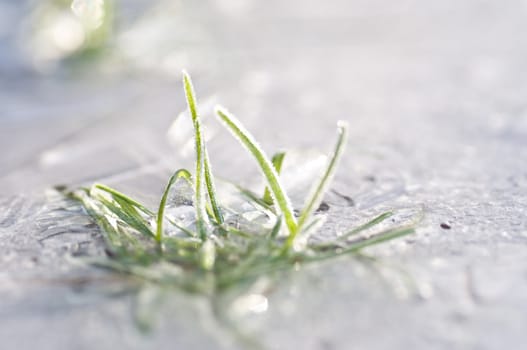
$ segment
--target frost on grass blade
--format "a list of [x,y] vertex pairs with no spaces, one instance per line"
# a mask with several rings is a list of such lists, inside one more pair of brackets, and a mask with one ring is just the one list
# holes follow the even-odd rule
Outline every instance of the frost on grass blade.
[[217,224],[222,225],[224,222],[224,218],[219,206],[217,199],[214,178],[212,174],[211,166],[209,160],[208,152],[204,144],[204,161],[205,179],[208,193],[213,213],[215,219]]
[[252,154],[260,167],[265,178],[273,198],[274,202],[284,217],[290,236],[294,236],[297,229],[297,224],[290,201],[279,180],[278,174],[274,166],[267,156],[257,143],[254,138],[241,124],[238,120],[225,109],[221,107],[216,107],[216,114],[226,127],[242,144],[248,152]]
[[374,235],[370,237],[351,244],[340,253],[344,254],[358,251],[367,247],[385,242],[401,237],[411,234],[415,233],[415,229],[412,227],[398,227],[396,228],[390,229]]
[[101,209],[105,209],[130,226],[145,236],[150,238],[154,236],[154,234],[145,218],[137,211],[139,210],[148,216],[154,215],[152,212],[136,201],[112,188],[100,184],[96,184],[90,189],[89,193],[92,198],[98,201],[101,206]]
[[170,190],[173,185],[177,179],[181,178],[185,178],[187,181],[191,181],[191,174],[185,169],[179,169],[171,176],[163,194],[160,202],[157,214],[157,222],[156,233],[155,238],[158,244],[161,244],[163,236],[163,227],[164,213],[166,205],[167,198]]
[[[271,160],[272,163],[278,175],[280,175],[282,167],[282,164],[285,157],[286,152],[279,152],[275,154],[274,154]],[[267,205],[272,205],[273,203],[273,199],[269,189],[266,185],[262,199]]]
[[194,127],[196,158],[195,187],[195,200],[196,216],[198,233],[201,239],[205,239],[207,235],[208,218],[206,210],[205,187],[206,185],[212,206],[215,207],[214,212],[219,214],[218,221],[223,221],[216,202],[214,185],[210,168],[207,155],[206,148],[201,129],[201,123],[197,111],[195,95],[190,76],[185,72],[183,72],[183,83],[189,111],[193,121]]
[[355,228],[350,230],[337,238],[338,240],[342,241],[347,239],[352,236],[357,234],[374,226],[379,224],[385,220],[393,215],[393,212],[389,211],[382,214],[367,222],[366,223]]
[[[343,153],[347,140],[348,128],[347,123],[340,121],[338,125],[339,136],[334,150],[329,159],[329,161],[325,171],[322,175],[319,181],[313,189],[311,193],[307,198],[305,206],[301,213],[298,223],[298,231],[302,230],[303,226],[315,210],[319,206],[326,191],[333,178],[339,161]],[[291,246],[295,237],[293,236],[288,238],[287,245]]]
[[194,133],[196,156],[196,167],[194,183],[195,208],[196,212],[197,227],[198,233],[201,239],[204,240],[207,234],[207,223],[208,221],[205,207],[204,188],[204,179],[205,175],[203,153],[203,144],[200,121],[197,114],[196,105],[192,83],[189,76],[184,72],[183,77],[183,81],[188,107],[193,121],[195,135]]
[[183,79],[187,102],[190,114],[193,122],[196,154],[196,201],[199,196],[199,211],[198,222],[201,215],[206,221],[205,208],[205,200],[203,197],[203,183],[205,183],[213,213],[216,223],[221,225],[225,222],[216,197],[216,191],[210,163],[204,137],[201,128],[201,122],[197,111],[197,107],[195,95],[191,79],[187,72],[183,71]]
[[102,184],[95,184],[91,187],[105,192],[111,194],[114,198],[118,198],[129,203],[131,205],[137,208],[144,213],[149,215],[153,215],[153,212],[144,206],[140,203],[126,195],[114,189]]

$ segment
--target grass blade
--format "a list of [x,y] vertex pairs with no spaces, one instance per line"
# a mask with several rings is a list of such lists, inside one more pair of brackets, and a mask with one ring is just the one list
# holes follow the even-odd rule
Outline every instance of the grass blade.
[[126,223],[130,226],[135,228],[140,231],[146,236],[150,238],[154,236],[154,234],[147,220],[137,211],[135,207],[132,206],[127,202],[115,197],[113,199],[116,201],[129,218]]
[[301,230],[303,226],[321,202],[324,194],[334,175],[338,162],[340,159],[344,150],[347,139],[348,130],[347,123],[340,121],[338,126],[339,136],[334,150],[329,159],[328,165],[318,184],[314,188],[311,194],[308,198],[298,221],[298,230],[294,235],[290,235],[286,242],[286,247],[291,247],[297,232]]
[[122,199],[119,199],[125,204],[117,206],[119,203],[116,198],[112,196],[111,200],[106,198],[101,193],[97,193],[97,188],[92,188],[96,191],[90,191],[90,196],[98,201],[101,205],[105,207],[112,213],[121,220],[129,226],[149,238],[154,237],[154,234],[143,218],[135,215],[136,212],[131,205],[128,205],[126,201]]
[[319,249],[329,249],[337,247],[344,247],[344,241],[348,238],[370,228],[380,223],[394,214],[390,211],[384,213],[365,223],[357,227],[350,230],[334,239],[330,241],[315,245],[314,248]]
[[[183,79],[187,102],[194,126],[196,147],[196,163],[197,167],[203,167],[203,169],[198,169],[204,171],[204,180],[215,220],[220,225],[224,223],[224,219],[219,206],[217,198],[215,185],[205,141],[201,128],[201,124],[199,116],[197,112],[195,95],[191,79],[187,72],[183,71]],[[203,178],[198,181],[203,183]],[[197,170],[195,174],[199,174]],[[200,166],[200,161],[203,164]]]
[[80,201],[87,212],[95,221],[97,224],[105,233],[103,237],[108,246],[113,249],[119,245],[119,240],[117,236],[118,235],[114,228],[109,221],[107,216],[102,213],[99,207],[101,204],[91,197],[88,189],[83,189],[76,191],[69,194],[70,197]]
[[154,215],[154,213],[150,210],[135,200],[114,189],[102,184],[95,184],[91,187],[101,190],[110,194],[115,198],[118,198],[129,203],[131,205],[137,208],[144,213],[150,215]]
[[344,247],[337,247],[336,246],[337,250],[333,250],[328,253],[322,254],[317,254],[313,256],[305,258],[305,262],[310,262],[323,260],[328,259],[347,254],[356,253],[365,248],[371,246],[386,242],[391,240],[415,233],[415,228],[411,226],[406,226],[387,230],[376,234],[368,238],[363,239]]
[[351,244],[348,248],[344,249],[346,252],[350,252],[357,251],[370,246],[378,244],[397,238],[411,234],[415,233],[415,229],[412,227],[397,227],[399,228],[390,229],[374,235],[370,237]]
[[242,186],[230,182],[231,185],[244,196],[248,200],[253,203],[268,211],[273,212],[271,205],[267,204],[263,199],[259,197],[259,195],[252,191]]
[[179,169],[171,176],[163,194],[160,202],[157,214],[157,225],[156,230],[155,239],[158,244],[161,244],[163,236],[163,225],[164,213],[166,205],[166,201],[170,190],[173,185],[178,178],[183,178],[189,181],[191,180],[191,174],[185,169]]
[[369,221],[364,224],[352,229],[338,237],[337,240],[341,241],[344,240],[349,237],[359,233],[376,225],[380,223],[393,215],[393,212],[389,211],[382,214]]
[[277,218],[276,222],[271,231],[269,235],[269,238],[273,240],[277,237],[280,231],[282,222],[282,220],[280,216],[279,218]]
[[[278,175],[280,175],[281,170],[283,161],[285,157],[285,152],[279,152],[275,154],[274,154],[271,160],[272,163],[275,168]],[[269,187],[266,186],[262,200],[267,204],[272,206],[273,202],[272,196],[270,192]]]
[[180,230],[184,233],[189,237],[193,238],[198,236],[196,233],[183,226],[182,224],[176,221],[169,218],[168,217],[168,221],[174,226]]
[[254,157],[260,167],[267,182],[275,204],[283,216],[285,220],[290,236],[296,235],[297,224],[290,201],[279,180],[277,172],[272,163],[257,143],[254,138],[241,124],[238,120],[222,107],[216,107],[216,113],[219,118],[231,132],[245,147]]
[[216,194],[216,190],[208,155],[206,148],[204,146],[204,162],[205,178],[206,184],[211,206],[213,211],[216,222],[220,225],[224,223],[224,218],[219,207]]
[[188,108],[192,118],[195,134],[196,166],[194,187],[195,195],[196,221],[198,233],[201,239],[205,240],[207,233],[207,228],[208,218],[206,210],[206,201],[204,196],[205,184],[204,147],[205,147],[201,130],[201,123],[197,113],[196,102],[194,91],[190,77],[186,72],[183,72],[183,82]]

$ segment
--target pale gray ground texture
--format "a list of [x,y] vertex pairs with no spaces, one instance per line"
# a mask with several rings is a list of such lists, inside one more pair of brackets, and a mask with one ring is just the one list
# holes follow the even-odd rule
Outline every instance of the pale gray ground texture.
[[[142,335],[133,322],[135,298],[124,279],[83,264],[77,256],[104,256],[100,236],[87,217],[74,208],[59,210],[65,203],[50,195],[49,187],[59,184],[74,186],[102,181],[154,203],[170,171],[189,163],[166,135],[172,120],[185,108],[179,70],[184,67],[192,73],[200,100],[205,103],[215,96],[242,120],[270,153],[280,148],[329,150],[334,140],[336,120],[344,119],[350,122],[350,143],[332,188],[353,198],[356,206],[350,207],[334,196],[327,199],[330,205],[328,226],[323,233],[330,235],[384,209],[424,209],[425,217],[414,236],[366,251],[376,262],[364,262],[350,257],[310,267],[289,275],[270,292],[268,312],[243,317],[243,328],[270,349],[521,349],[527,345],[527,1],[446,0],[226,1],[120,1],[120,35],[113,40],[114,50],[108,57],[75,70],[65,63],[44,69],[36,67],[26,44],[32,34],[28,19],[35,2],[0,0],[0,349],[183,349],[242,348],[215,325],[203,301],[175,292],[161,309],[155,332]],[[216,174],[251,184],[258,174],[252,161],[223,129],[211,124],[210,154]]]

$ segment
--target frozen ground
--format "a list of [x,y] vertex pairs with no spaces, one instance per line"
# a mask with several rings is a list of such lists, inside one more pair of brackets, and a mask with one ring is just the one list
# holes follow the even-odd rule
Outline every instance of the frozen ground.
[[[77,209],[59,210],[65,204],[50,195],[49,187],[59,184],[79,185],[101,180],[149,201],[157,198],[170,171],[189,162],[166,134],[175,116],[185,108],[178,72],[183,66],[192,72],[201,102],[218,99],[247,124],[270,153],[274,147],[328,149],[332,143],[337,119],[350,120],[350,144],[333,188],[354,198],[354,208],[330,199],[329,230],[342,230],[357,219],[385,208],[425,208],[426,215],[415,236],[369,250],[376,262],[365,262],[350,258],[312,266],[291,275],[269,294],[269,310],[263,314],[242,316],[244,329],[270,348],[335,349],[519,349],[527,343],[527,43],[527,3],[523,1],[339,1],[209,1],[200,6],[182,1],[153,7],[150,2],[134,1],[122,11],[124,32],[115,43],[117,56],[72,73],[62,66],[38,74],[23,44],[28,30],[18,28],[18,19],[27,17],[28,3],[0,2],[4,25],[0,29],[0,284],[0,337],[3,349],[154,349],[236,347],[212,324],[204,301],[175,293],[160,311],[160,320],[155,332],[144,337],[135,328],[131,315],[136,301],[129,282],[79,263],[75,256],[104,254],[96,231]],[[217,174],[249,183],[257,170],[226,132],[212,125],[211,158]]]

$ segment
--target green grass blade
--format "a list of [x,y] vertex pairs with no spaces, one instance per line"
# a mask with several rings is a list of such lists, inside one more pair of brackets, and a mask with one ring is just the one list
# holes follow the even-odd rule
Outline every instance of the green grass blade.
[[254,192],[242,186],[233,183],[229,183],[233,186],[240,192],[240,194],[247,198],[250,201],[268,211],[273,212],[272,207],[268,204]]
[[[125,205],[119,205],[118,207],[119,202],[112,196],[111,200],[106,198],[100,193],[95,192],[90,192],[90,196],[96,200],[107,209],[131,228],[139,232],[145,236],[149,238],[153,238],[154,234],[151,229],[142,217],[137,217],[134,212],[135,210],[131,205],[128,207]],[[128,202],[121,199],[120,200],[128,205]]]
[[119,244],[118,234],[110,223],[106,215],[102,214],[99,206],[101,205],[96,199],[92,198],[89,194],[89,190],[84,189],[69,193],[69,196],[74,199],[79,201],[83,206],[89,215],[94,219],[97,224],[106,234],[103,235],[104,240],[111,249],[115,249]]
[[127,202],[119,198],[113,197],[113,198],[119,205],[123,210],[129,218],[128,224],[133,227],[139,230],[145,235],[151,237],[155,236],[152,229],[151,229],[150,225],[146,219],[137,211],[135,207],[131,205]]
[[278,235],[280,231],[281,227],[282,221],[281,217],[278,217],[275,224],[272,229],[269,235],[270,238],[274,240]]
[[198,233],[201,239],[205,240],[207,233],[207,228],[208,218],[206,210],[205,187],[205,169],[204,142],[201,130],[201,123],[197,112],[195,95],[190,76],[185,72],[183,72],[183,83],[188,107],[193,123],[195,135],[196,167],[194,187],[195,195],[196,221]]
[[415,228],[411,226],[405,226],[391,229],[375,234],[371,237],[360,240],[347,246],[340,246],[327,253],[321,253],[310,257],[306,257],[304,261],[307,262],[313,262],[328,259],[347,254],[356,253],[367,247],[375,245],[408,235],[415,233]]
[[226,229],[227,233],[229,233],[246,239],[250,239],[254,236],[250,234],[238,229],[231,226],[228,226]]
[[144,218],[140,213],[135,206],[132,205],[128,202],[118,197],[112,196],[112,199],[122,208],[131,216],[139,221],[143,221],[146,225],[146,221]]
[[283,216],[289,231],[290,236],[294,236],[297,229],[297,224],[290,201],[279,180],[277,172],[272,163],[257,143],[254,138],[241,124],[238,120],[222,107],[216,107],[216,113],[219,118],[231,132],[245,147],[254,157],[262,171],[273,198],[274,202]]
[[92,187],[110,194],[115,198],[118,198],[129,203],[131,205],[137,208],[144,213],[150,215],[154,215],[154,213],[150,210],[135,200],[114,189],[102,184],[94,184]]
[[98,198],[99,202],[111,212],[121,220],[128,225],[128,227],[137,231],[149,238],[153,238],[154,234],[148,226],[129,215],[127,211],[117,206],[110,201],[106,199],[102,198]]
[[364,239],[350,245],[344,249],[347,252],[357,251],[370,246],[378,244],[404,236],[415,233],[415,227],[399,227],[397,228],[391,229],[375,234],[369,238]]
[[156,217],[157,224],[155,238],[156,242],[160,244],[162,242],[163,234],[163,225],[164,213],[169,192],[176,180],[180,178],[184,178],[189,182],[191,178],[191,174],[185,169],[179,169],[171,176],[163,194],[160,202],[157,214],[157,219]]
[[[338,126],[339,136],[334,150],[329,159],[329,161],[326,169],[320,180],[306,201],[306,203],[298,221],[298,231],[302,229],[307,220],[319,206],[326,191],[334,175],[338,163],[343,153],[347,140],[348,128],[346,123],[341,121]],[[296,234],[289,237],[286,242],[286,246],[290,247],[293,243]]]
[[355,235],[380,223],[393,215],[393,212],[389,211],[389,212],[382,213],[382,214],[369,221],[364,224],[352,229],[338,237],[337,240],[341,241],[346,239],[351,236]]
[[214,180],[209,160],[208,153],[204,146],[204,161],[205,179],[210,202],[214,216],[216,222],[220,225],[224,223],[224,218],[222,214],[217,200],[216,191]]
[[168,221],[174,226],[180,230],[188,236],[193,238],[198,236],[197,233],[194,232],[185,227],[180,223],[176,221],[169,218],[168,217]]
[[221,225],[225,222],[219,206],[217,198],[215,185],[205,141],[201,128],[201,124],[199,116],[197,112],[195,94],[191,79],[188,73],[184,71],[183,74],[184,86],[189,110],[194,124],[196,144],[196,162],[198,166],[202,160],[205,184],[214,216],[216,223]]
[[343,247],[344,241],[348,238],[372,227],[380,223],[393,215],[393,212],[389,211],[384,213],[365,223],[357,227],[350,230],[333,240],[323,243],[314,245],[313,248],[320,249],[330,249],[333,247]]
[[[278,175],[280,175],[283,161],[285,157],[285,152],[279,152],[275,154],[274,154],[271,160],[272,163],[275,168]],[[262,200],[267,204],[272,206],[273,202],[272,196],[270,192],[269,187],[266,186]]]

